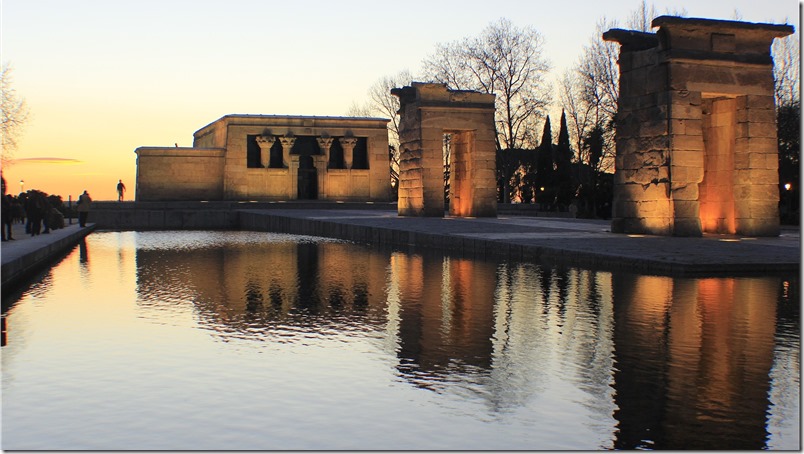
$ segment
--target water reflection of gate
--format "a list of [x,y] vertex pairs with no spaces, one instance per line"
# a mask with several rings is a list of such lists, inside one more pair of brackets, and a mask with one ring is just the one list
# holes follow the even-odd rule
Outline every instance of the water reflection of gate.
[[[228,248],[224,250],[185,250],[166,261],[162,251],[137,252],[138,287],[144,301],[172,272],[181,271],[202,320],[216,336],[251,337],[258,341],[279,324],[313,332],[371,332],[386,336],[386,354],[397,358],[397,373],[418,387],[449,392],[449,385],[465,381],[483,384],[491,411],[527,406],[556,376],[582,390],[584,408],[598,413],[594,419],[611,432],[612,448],[696,448],[757,449],[767,446],[767,414],[774,411],[771,386],[798,385],[796,376],[772,384],[776,339],[782,329],[793,330],[785,336],[799,343],[795,329],[799,314],[776,310],[779,304],[797,305],[797,280],[778,277],[698,279],[618,274],[571,269],[552,269],[529,264],[502,264],[445,257],[437,254],[386,253],[341,243],[306,243]],[[782,298],[780,291],[792,287],[794,291]],[[798,395],[795,388],[779,392]],[[795,318],[779,324],[778,317]]]

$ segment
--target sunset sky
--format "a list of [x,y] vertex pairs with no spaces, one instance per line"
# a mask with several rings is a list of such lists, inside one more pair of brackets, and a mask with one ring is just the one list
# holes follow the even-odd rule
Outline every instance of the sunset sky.
[[[518,26],[534,26],[543,36],[553,79],[572,66],[594,34],[596,24],[603,16],[623,22],[642,3],[638,0],[535,1],[531,0],[443,0],[391,2],[347,0],[225,0],[2,0],[0,57],[13,68],[13,86],[30,108],[30,117],[11,165],[2,168],[11,193],[17,194],[24,179],[24,189],[37,189],[75,199],[86,188],[95,200],[116,200],[115,185],[121,178],[128,188],[127,199],[134,197],[137,146],[192,146],[192,133],[226,114],[255,114],[344,115],[352,104],[365,102],[368,88],[378,79],[406,69],[418,74],[422,60],[434,51],[436,45],[478,34],[490,23],[505,16]],[[798,0],[662,0],[652,2],[658,12],[684,9],[689,17],[735,19],[756,22],[789,23],[799,29]]]

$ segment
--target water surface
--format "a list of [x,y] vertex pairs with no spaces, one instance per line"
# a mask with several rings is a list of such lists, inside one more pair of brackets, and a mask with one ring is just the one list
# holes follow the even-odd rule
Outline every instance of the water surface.
[[26,290],[4,297],[7,334],[2,351],[3,449],[137,450],[342,449],[576,450],[649,448],[672,449],[800,449],[800,345],[799,280],[795,276],[687,279],[540,266],[527,263],[473,260],[424,251],[416,253],[385,251],[328,239],[252,232],[96,232]]

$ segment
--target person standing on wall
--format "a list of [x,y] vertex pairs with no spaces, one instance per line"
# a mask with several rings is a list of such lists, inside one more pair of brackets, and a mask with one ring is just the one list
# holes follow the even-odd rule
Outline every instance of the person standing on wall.
[[124,185],[120,179],[117,185],[118,199],[119,202],[122,202],[123,200],[124,193],[126,189]]
[[85,227],[91,203],[91,198],[86,190],[79,196],[77,204],[77,209],[79,216],[79,223],[80,227]]

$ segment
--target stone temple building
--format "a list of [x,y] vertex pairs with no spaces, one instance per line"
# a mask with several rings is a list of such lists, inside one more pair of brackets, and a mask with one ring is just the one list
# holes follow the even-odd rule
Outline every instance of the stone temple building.
[[370,118],[260,115],[227,115],[194,132],[193,147],[137,147],[136,201],[227,200],[295,200],[314,199],[334,201],[390,201],[390,185],[387,119]]
[[779,234],[778,156],[772,58],[770,53],[772,40],[792,34],[793,28],[788,25],[762,24],[730,21],[662,16],[652,20],[657,33],[612,29],[603,35],[604,39],[620,43],[620,88],[616,136],[617,151],[612,221],[612,232],[688,236],[700,236],[704,233],[720,233],[753,236],[775,236]]

